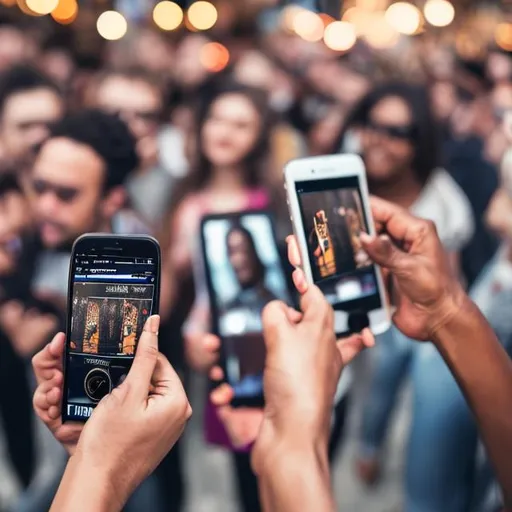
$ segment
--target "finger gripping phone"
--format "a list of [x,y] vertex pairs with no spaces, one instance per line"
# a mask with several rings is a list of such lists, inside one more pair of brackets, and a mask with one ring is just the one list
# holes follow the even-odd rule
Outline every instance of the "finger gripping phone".
[[357,155],[334,155],[299,159],[289,162],[285,168],[285,182],[292,223],[301,254],[303,268],[309,282],[317,284],[335,311],[335,328],[338,335],[348,334],[369,326],[376,335],[390,328],[390,320],[385,291],[380,270],[371,260],[363,247],[360,237],[363,232],[374,234],[374,229],[369,202],[369,197],[363,161]]
[[221,338],[220,363],[224,371],[225,379],[234,390],[233,406],[261,407],[263,403],[263,373],[266,355],[261,314],[265,306],[273,300],[281,300],[292,306],[294,301],[291,283],[286,274],[284,261],[276,240],[273,220],[269,212],[257,212],[210,215],[202,219],[201,230],[202,251],[206,285],[208,290],[212,331]]
[[73,247],[69,276],[66,343],[64,358],[64,389],[62,405],[62,421],[86,421],[99,401],[126,378],[136,351],[137,344],[147,319],[150,315],[158,313],[160,278],[160,250],[157,240],[147,236],[127,236],[87,234],[77,239]]

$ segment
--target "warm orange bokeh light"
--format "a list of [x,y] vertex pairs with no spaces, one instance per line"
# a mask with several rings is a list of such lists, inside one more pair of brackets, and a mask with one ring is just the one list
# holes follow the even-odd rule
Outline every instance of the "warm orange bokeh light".
[[78,5],[76,0],[59,0],[58,6],[52,11],[51,15],[53,19],[61,24],[68,24],[72,22],[76,18],[78,11]]
[[228,50],[223,44],[212,42],[204,45],[201,51],[200,60],[202,65],[210,72],[219,72],[226,68],[230,59],[230,55]]

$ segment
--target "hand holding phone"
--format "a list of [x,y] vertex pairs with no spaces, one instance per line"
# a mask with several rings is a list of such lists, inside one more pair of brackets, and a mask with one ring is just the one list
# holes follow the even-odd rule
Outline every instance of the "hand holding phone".
[[290,212],[303,269],[308,282],[318,285],[335,311],[335,330],[338,335],[358,332],[368,325],[375,335],[389,329],[390,321],[381,271],[370,259],[361,242],[361,233],[374,234],[374,229],[364,168],[361,158],[354,155],[334,155],[294,160],[285,167],[286,187]]
[[160,274],[160,250],[156,239],[144,236],[84,235],[77,240],[73,247],[69,280],[68,309],[62,413],[63,420],[86,421],[99,401],[125,380],[132,363],[137,344],[147,319],[158,311]]

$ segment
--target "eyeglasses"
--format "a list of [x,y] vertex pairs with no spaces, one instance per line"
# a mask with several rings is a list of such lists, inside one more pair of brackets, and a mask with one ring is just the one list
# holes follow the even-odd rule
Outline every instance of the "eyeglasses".
[[69,203],[73,201],[78,194],[79,190],[75,188],[55,185],[41,179],[34,179],[32,182],[32,187],[34,191],[37,195],[41,196],[48,193],[53,193],[58,199],[60,201],[64,203]]
[[416,127],[413,125],[388,125],[375,122],[368,120],[366,124],[366,128],[371,130],[374,132],[389,138],[402,140],[407,141],[413,141],[416,137]]

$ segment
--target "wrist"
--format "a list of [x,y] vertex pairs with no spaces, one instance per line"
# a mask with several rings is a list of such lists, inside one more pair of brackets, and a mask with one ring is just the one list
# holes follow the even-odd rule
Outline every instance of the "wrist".
[[84,496],[88,494],[94,496],[94,500],[98,505],[97,511],[109,511],[121,510],[133,491],[122,469],[118,470],[109,467],[102,463],[97,462],[79,449],[76,449],[73,455],[71,455],[66,471],[70,470],[73,482],[82,487]]
[[445,310],[442,316],[442,321],[439,322],[433,332],[432,341],[438,349],[442,348],[446,342],[452,339],[452,333],[458,331],[461,326],[466,326],[475,318],[475,314],[479,311],[469,297],[461,289],[461,293],[451,298],[449,303],[446,304]]
[[472,302],[471,301],[460,284],[457,284],[454,289],[447,293],[444,299],[438,306],[432,315],[433,319],[431,330],[431,339],[434,344],[438,344],[439,340],[444,338],[444,333],[455,323],[459,323],[464,313]]
[[289,432],[289,435],[275,435],[266,439],[258,438],[252,450],[252,461],[253,469],[259,477],[267,477],[276,472],[281,472],[284,464],[285,466],[297,464],[299,468],[303,461],[308,461],[319,468],[328,475],[329,473],[328,450],[328,440],[323,436],[306,436],[299,427],[295,432]]

